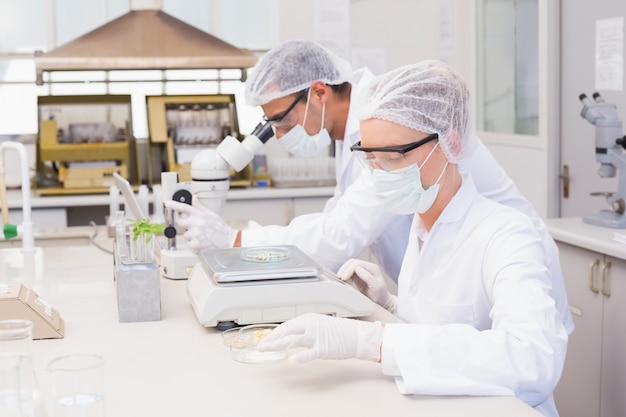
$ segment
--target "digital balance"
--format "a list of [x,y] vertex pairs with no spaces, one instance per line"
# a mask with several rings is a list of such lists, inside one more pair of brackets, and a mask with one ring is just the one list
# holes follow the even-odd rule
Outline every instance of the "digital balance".
[[307,255],[293,245],[223,249],[202,252],[188,279],[187,292],[196,315],[202,326],[224,329],[239,325],[262,323],[279,323],[305,313],[319,313],[342,317],[360,317],[372,314],[376,305],[356,289],[340,280]]

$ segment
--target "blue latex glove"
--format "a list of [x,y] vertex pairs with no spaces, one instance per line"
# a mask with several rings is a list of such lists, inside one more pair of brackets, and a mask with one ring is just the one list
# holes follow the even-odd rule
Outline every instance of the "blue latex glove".
[[283,323],[265,337],[257,347],[259,351],[280,351],[292,348],[307,348],[292,355],[289,360],[295,363],[307,362],[317,359],[341,359],[356,358],[373,361],[380,361],[380,351],[384,333],[384,325],[379,322],[370,322],[329,316],[320,314],[308,313],[295,318]]

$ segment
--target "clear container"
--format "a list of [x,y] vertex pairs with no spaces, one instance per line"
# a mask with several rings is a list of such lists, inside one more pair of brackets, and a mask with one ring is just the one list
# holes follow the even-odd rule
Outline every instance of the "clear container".
[[21,379],[25,358],[24,356],[18,353],[0,353],[0,416],[23,416],[22,386]]
[[229,348],[234,347],[232,346],[242,348],[246,345],[242,342],[240,334],[240,327],[235,327],[230,329],[224,330],[222,333],[222,339],[223,345]]
[[[40,400],[40,392],[39,387],[32,363],[32,340],[33,322],[29,320],[17,319],[0,320],[0,375],[0,401],[2,405],[0,409],[0,416],[22,415],[30,416],[42,411],[45,407]],[[8,411],[18,405],[22,414],[12,414]]]
[[33,322],[29,320],[17,319],[10,319],[6,320],[0,320],[0,353],[18,353],[30,357],[32,356],[32,338]]
[[60,356],[49,363],[47,369],[51,373],[52,381],[52,392],[54,407],[53,416],[58,417],[71,417],[78,416],[105,417],[104,372],[104,360],[100,355],[86,354]]
[[231,343],[230,347],[233,359],[238,362],[249,364],[265,364],[274,363],[282,360],[287,357],[287,353],[284,351],[260,352],[257,348],[258,343],[279,325],[275,324],[256,324],[254,325],[246,326],[239,329],[239,337],[236,343]]

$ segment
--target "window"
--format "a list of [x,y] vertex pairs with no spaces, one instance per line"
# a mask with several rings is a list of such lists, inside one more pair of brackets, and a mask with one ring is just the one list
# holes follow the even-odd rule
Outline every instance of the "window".
[[478,130],[499,133],[529,135],[537,135],[539,128],[539,59],[538,0],[477,0],[478,41],[478,69],[477,110]]

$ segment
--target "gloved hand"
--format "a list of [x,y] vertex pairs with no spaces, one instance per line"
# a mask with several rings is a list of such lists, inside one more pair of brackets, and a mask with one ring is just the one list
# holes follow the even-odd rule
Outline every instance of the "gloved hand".
[[364,294],[373,301],[394,314],[397,307],[397,297],[391,294],[388,290],[382,273],[378,265],[358,259],[350,259],[339,268],[337,275],[341,280],[353,284],[360,292]]
[[165,201],[164,205],[169,209],[175,210],[179,215],[176,226],[184,230],[183,238],[187,240],[189,247],[194,251],[199,252],[209,249],[219,249],[232,247],[238,231],[225,224],[227,223],[217,214],[202,205],[194,194],[191,205],[174,201]]
[[259,351],[277,351],[301,347],[309,348],[291,356],[290,361],[297,363],[307,362],[317,359],[345,359],[353,357],[366,360],[379,361],[384,332],[384,325],[380,322],[371,322],[335,317],[313,313],[308,313],[285,322],[264,337],[257,347]]

